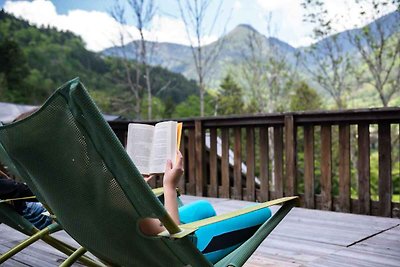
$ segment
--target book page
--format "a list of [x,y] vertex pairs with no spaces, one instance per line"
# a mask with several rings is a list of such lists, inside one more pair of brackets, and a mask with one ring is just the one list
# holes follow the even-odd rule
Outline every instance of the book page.
[[151,153],[150,173],[163,173],[165,170],[165,166],[168,158],[171,160],[173,164],[175,164],[176,158],[177,135],[176,131],[177,127],[177,122],[173,121],[169,121],[156,124],[154,132],[153,143],[153,147]]
[[143,124],[131,123],[128,125],[127,146],[126,150],[128,154],[141,174],[150,174],[150,164],[151,154],[153,139],[154,126]]

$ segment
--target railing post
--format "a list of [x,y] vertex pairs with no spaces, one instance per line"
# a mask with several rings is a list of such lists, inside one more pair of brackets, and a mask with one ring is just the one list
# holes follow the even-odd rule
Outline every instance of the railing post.
[[273,128],[274,140],[274,193],[275,193],[274,197],[277,198],[283,197],[283,143],[283,127],[281,126],[276,126]]
[[260,161],[260,180],[261,184],[260,189],[260,201],[265,201],[269,200],[269,176],[270,178],[269,171],[269,146],[268,139],[269,141],[268,132],[268,128],[267,126],[264,126],[260,127],[260,137],[259,135],[260,140],[259,143],[260,143],[259,147]]
[[247,127],[246,130],[246,165],[247,169],[246,176],[246,194],[244,198],[245,200],[250,201],[255,201],[255,153],[254,136],[255,134],[254,127]]
[[392,210],[391,206],[392,196],[392,177],[391,170],[392,172],[391,159],[391,144],[390,123],[382,123],[378,125],[378,133],[379,167],[379,180],[378,184],[379,190],[379,206],[380,216],[391,217]]
[[296,138],[297,133],[295,124],[293,116],[289,115],[290,116],[285,116],[285,143],[286,165],[286,173],[285,196],[292,196],[297,194],[297,179],[296,175],[297,169],[297,160],[296,153],[297,149]]
[[321,210],[332,210],[332,138],[331,125],[322,125],[321,128]]
[[217,197],[218,195],[218,171],[217,150],[217,128],[211,128],[210,131],[210,146],[209,157],[210,177],[210,185],[209,196],[213,197]]
[[188,132],[188,170],[185,170],[187,174],[188,179],[188,183],[186,187],[187,194],[194,195],[196,194],[196,159],[195,138],[195,131],[192,127]]
[[371,207],[370,178],[370,141],[369,124],[364,123],[358,125],[358,171],[358,184],[359,214],[371,214]]
[[305,207],[315,209],[315,180],[314,171],[315,173],[314,166],[314,129],[313,125],[305,125],[304,128],[304,195]]
[[201,120],[196,120],[195,123],[195,153],[196,171],[195,169],[196,177],[196,195],[198,196],[202,196],[205,194],[203,193],[204,187],[205,177],[205,172],[204,168],[205,168],[204,160],[205,148],[204,135],[204,131]]
[[241,144],[241,128],[234,128],[234,159],[233,174],[234,180],[233,187],[234,185],[233,192],[233,198],[236,199],[242,199],[242,170],[241,165],[242,165]]
[[229,198],[230,196],[230,187],[229,166],[229,128],[222,128],[221,131],[221,146],[222,150],[221,161],[221,190],[219,190],[219,197],[225,198]]
[[350,176],[350,125],[346,124],[340,124],[339,127],[339,207],[341,212],[350,212],[351,210],[350,181],[351,183]]

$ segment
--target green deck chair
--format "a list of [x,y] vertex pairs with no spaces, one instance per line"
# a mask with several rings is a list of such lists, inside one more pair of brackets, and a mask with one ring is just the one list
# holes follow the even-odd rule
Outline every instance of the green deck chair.
[[[28,238],[6,252],[0,255],[0,265],[2,263],[35,242],[41,240],[68,256],[72,255],[77,249],[70,245],[55,238],[49,235],[62,229],[56,222],[48,226],[41,230],[37,229],[34,225],[18,213],[7,203],[8,201],[0,202],[0,222],[28,236]],[[0,144],[0,158],[2,163],[5,163],[11,173],[17,176],[19,175],[15,167],[7,156],[2,146]],[[98,266],[100,264],[85,256],[81,256],[79,260],[81,262],[88,266]],[[15,201],[22,201],[25,199],[19,199]]]
[[[185,225],[176,225],[144,180],[132,162],[119,141],[89,96],[79,79],[74,79],[57,90],[36,113],[25,119],[12,124],[0,127],[0,141],[20,174],[36,195],[40,195],[57,217],[58,221],[64,230],[85,248],[73,254],[63,265],[69,265],[86,250],[90,252],[108,264],[118,266],[212,266],[191,241],[190,234],[203,225],[274,204],[284,203],[272,218],[262,225],[254,235],[234,251],[213,266],[242,266],[265,238],[284,217],[296,203],[297,198],[287,198],[250,207],[231,214],[225,214]],[[145,236],[139,231],[138,224],[140,219],[149,217],[158,218],[168,231],[154,237]]]
[[[0,200],[0,224],[2,223],[28,236],[28,238],[6,252],[0,255],[0,264],[4,263],[8,259],[37,241],[41,240],[63,253],[69,256],[73,254],[78,249],[49,235],[62,230],[59,224],[55,222],[41,230],[37,229],[34,225],[14,210],[7,202],[10,201],[29,201],[30,197],[27,198]],[[1,162],[6,162],[8,167],[13,174],[18,176],[15,168],[4,153],[0,144],[0,158],[4,160]],[[103,266],[100,262],[95,261],[85,256],[81,256],[79,259],[80,262],[88,266]],[[152,190],[154,194],[158,197],[160,201],[163,201],[163,188],[157,188]],[[183,204],[178,196],[179,207],[183,205]],[[79,248],[80,255],[84,252],[83,248]]]

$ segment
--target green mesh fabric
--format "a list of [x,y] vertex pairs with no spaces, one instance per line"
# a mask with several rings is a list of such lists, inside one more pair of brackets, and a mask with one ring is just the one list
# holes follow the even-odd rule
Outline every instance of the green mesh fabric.
[[32,235],[35,233],[34,230],[35,227],[32,224],[19,214],[7,204],[5,203],[0,203],[0,223],[3,223],[27,235]]
[[36,194],[42,198],[55,214],[62,227],[76,240],[89,251],[100,258],[114,265],[127,266],[209,266],[210,264],[187,238],[173,240],[166,238],[143,236],[138,229],[138,219],[146,217],[162,218],[168,215],[154,195],[131,161],[121,144],[88,95],[85,89],[78,79],[74,79],[57,90],[36,113],[21,121],[0,127],[0,140],[5,150],[22,177]]
[[6,152],[1,144],[0,145],[0,162],[2,165],[7,167],[7,171],[11,173],[13,175],[20,177],[20,176],[16,168],[9,158]]

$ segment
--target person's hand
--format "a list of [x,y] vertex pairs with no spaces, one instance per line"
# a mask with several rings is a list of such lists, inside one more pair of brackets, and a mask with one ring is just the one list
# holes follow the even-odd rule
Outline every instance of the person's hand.
[[179,182],[180,178],[183,174],[184,171],[183,166],[183,158],[181,153],[178,149],[177,154],[176,163],[173,167],[172,161],[171,160],[167,160],[163,181],[164,187],[172,188],[175,190]]
[[153,175],[143,175],[144,179],[147,183],[155,176]]

